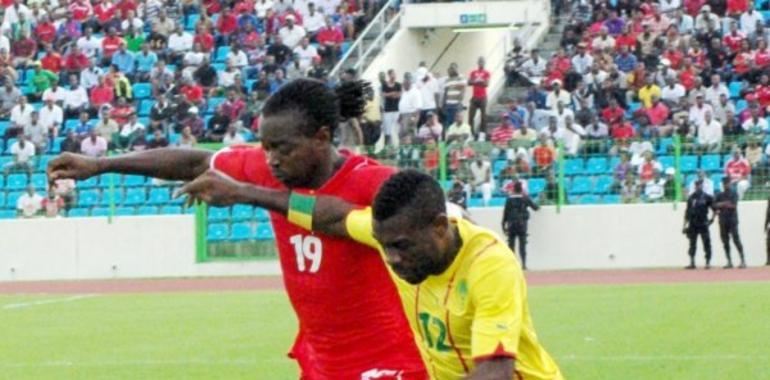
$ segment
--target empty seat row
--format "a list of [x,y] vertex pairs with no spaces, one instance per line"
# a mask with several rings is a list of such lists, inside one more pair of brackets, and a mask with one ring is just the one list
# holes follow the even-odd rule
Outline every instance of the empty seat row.
[[252,223],[238,222],[230,225],[223,223],[213,223],[208,225],[207,236],[207,241],[223,241],[230,240],[234,241],[253,240],[270,240],[274,239],[274,234],[272,226],[268,223],[260,223],[255,226]]

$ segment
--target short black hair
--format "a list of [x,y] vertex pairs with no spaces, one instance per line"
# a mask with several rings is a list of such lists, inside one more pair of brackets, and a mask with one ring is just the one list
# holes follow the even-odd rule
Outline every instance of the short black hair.
[[438,215],[446,212],[445,198],[443,190],[437,181],[428,174],[413,169],[399,172],[388,179],[381,187],[373,203],[373,216],[376,221],[384,221],[402,212],[408,212],[414,226],[425,226],[433,222]]
[[281,87],[278,91],[268,98],[262,110],[263,117],[268,117],[288,112],[294,112],[302,117],[301,128],[308,137],[314,135],[321,127],[327,126],[333,133],[340,121],[358,117],[363,114],[366,103],[365,94],[370,85],[367,81],[351,81],[342,83],[334,90],[330,89],[324,82],[315,79],[304,78],[294,80]]

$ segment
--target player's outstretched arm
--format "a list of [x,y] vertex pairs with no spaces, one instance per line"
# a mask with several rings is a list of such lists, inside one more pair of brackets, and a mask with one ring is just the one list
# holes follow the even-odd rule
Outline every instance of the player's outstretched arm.
[[[236,204],[249,204],[267,209],[288,216],[290,208],[290,192],[285,190],[277,190],[235,181],[214,170],[209,170],[180,189],[174,196],[188,195],[187,205],[200,201],[216,206],[228,206]],[[327,196],[317,196],[312,211],[312,230],[330,235],[344,237],[349,237],[346,225],[346,216],[357,207],[337,197]]]
[[479,362],[473,372],[465,378],[467,380],[511,380],[514,376],[514,359],[506,357],[501,357],[497,358],[493,358]]
[[168,148],[132,153],[111,157],[96,158],[78,154],[64,153],[49,162],[47,170],[49,181],[60,179],[75,179],[80,180],[104,173],[115,173],[143,175],[170,180],[192,180],[207,170],[213,153],[205,150]]

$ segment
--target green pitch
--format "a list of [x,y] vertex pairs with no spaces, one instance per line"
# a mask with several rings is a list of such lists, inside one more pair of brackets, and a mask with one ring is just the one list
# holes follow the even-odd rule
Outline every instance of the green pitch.
[[[296,323],[284,294],[279,292],[254,292],[250,293],[193,293],[78,296],[58,295],[32,296],[0,296],[0,379],[296,379],[296,368],[284,355],[294,336]],[[770,283],[750,284],[731,283],[694,285],[534,287],[530,289],[530,303],[536,327],[547,348],[556,358],[568,379],[751,379],[770,378],[770,296]]]

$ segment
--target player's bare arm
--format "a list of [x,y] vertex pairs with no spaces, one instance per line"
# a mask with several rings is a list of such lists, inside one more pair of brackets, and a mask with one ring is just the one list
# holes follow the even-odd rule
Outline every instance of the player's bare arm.
[[205,150],[169,148],[132,153],[113,157],[96,158],[78,154],[64,153],[51,161],[48,166],[47,170],[49,181],[60,179],[75,179],[80,180],[104,173],[117,173],[142,175],[171,180],[182,180],[189,181],[204,173],[208,168],[213,153]]
[[[209,170],[180,189],[174,196],[188,195],[187,203],[190,205],[198,201],[204,202],[216,206],[228,206],[236,204],[249,204],[287,215],[289,211],[290,197],[290,191],[278,190],[237,182],[215,171]],[[313,216],[313,230],[334,236],[348,237],[345,221],[346,216],[357,207],[339,198],[328,196],[317,196]]]
[[499,358],[493,358],[479,362],[473,372],[465,378],[467,380],[509,380],[513,378],[514,374],[514,360],[506,357],[501,357]]

